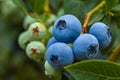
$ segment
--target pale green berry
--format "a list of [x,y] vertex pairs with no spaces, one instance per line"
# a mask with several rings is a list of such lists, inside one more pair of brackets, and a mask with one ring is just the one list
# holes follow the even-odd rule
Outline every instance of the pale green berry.
[[40,42],[36,41],[31,41],[26,48],[26,53],[29,58],[35,60],[35,61],[40,63],[44,62],[44,60],[45,50],[46,50],[44,45]]
[[46,37],[47,33],[47,31],[45,25],[42,25],[44,24],[37,22],[35,22],[31,24],[28,30],[28,31],[30,34],[32,40],[40,40]]
[[48,28],[48,31],[52,36],[52,32],[53,26],[51,26]]
[[25,49],[28,44],[28,42],[29,44],[31,40],[29,34],[29,33],[30,32],[26,31],[24,32],[19,35],[18,42],[19,46],[23,49]]
[[57,19],[57,16],[53,14],[50,14],[46,21],[46,26],[49,27],[54,24],[54,23]]
[[49,64],[47,60],[46,60],[44,65],[45,69],[45,75],[51,76],[55,76],[55,77],[60,75],[61,73],[61,72],[55,69]]
[[57,12],[57,16],[60,17],[66,14],[65,13],[65,12],[63,8],[59,9],[59,11]]
[[23,27],[26,31],[28,29],[30,25],[36,21],[35,19],[28,15],[26,16],[25,17],[23,23]]

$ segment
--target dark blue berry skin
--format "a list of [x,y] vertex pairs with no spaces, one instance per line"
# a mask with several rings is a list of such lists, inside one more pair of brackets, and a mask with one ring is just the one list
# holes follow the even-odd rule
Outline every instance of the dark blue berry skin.
[[81,24],[79,20],[74,16],[69,14],[66,15],[62,16],[54,23],[54,24],[52,32],[53,32],[53,35],[57,41],[66,43],[70,43],[74,41],[80,34],[81,30]]
[[98,54],[99,48],[99,44],[97,40],[93,35],[89,34],[83,34],[79,36],[74,42],[72,47],[74,55],[76,60],[82,60],[96,58],[96,57]]
[[51,38],[50,38],[47,44],[47,48],[53,44],[57,42],[59,42],[53,37]]
[[110,30],[108,26],[101,22],[97,22],[95,23],[94,23],[91,27],[89,31],[89,33],[93,35],[97,38],[101,49],[106,48],[110,43],[112,39],[112,35]]
[[97,56],[96,59],[107,60],[108,56],[106,55],[102,55],[100,51],[99,51]]
[[67,44],[58,42],[59,43],[55,43],[49,47],[46,53],[46,58],[49,64],[55,68],[55,69],[62,70],[64,66],[68,65],[73,63],[74,59],[74,58],[72,50]]

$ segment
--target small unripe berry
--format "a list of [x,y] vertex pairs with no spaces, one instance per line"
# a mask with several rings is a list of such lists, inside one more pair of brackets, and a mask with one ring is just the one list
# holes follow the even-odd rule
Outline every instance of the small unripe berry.
[[48,62],[49,61],[45,61],[44,68],[45,66],[45,75],[51,76],[55,76],[55,77],[60,75],[60,71],[57,70],[51,66]]
[[29,34],[29,33],[30,32],[26,31],[22,33],[21,33],[18,39],[18,43],[21,48],[24,49],[25,49],[28,44],[28,42],[29,44],[31,40]]
[[35,22],[31,24],[28,30],[28,31],[30,34],[32,40],[41,40],[41,39],[46,37],[47,33],[45,25],[42,24],[38,22]]
[[53,26],[50,26],[48,29],[49,32],[52,36],[52,32]]
[[36,41],[33,41],[29,43],[26,49],[26,53],[28,57],[36,61],[41,63],[45,61],[44,60],[45,46],[40,42]]
[[57,18],[58,17],[53,14],[50,14],[46,21],[46,26],[49,27],[52,25],[53,25]]
[[23,27],[26,31],[28,29],[31,24],[35,22],[35,19],[27,15],[24,19],[23,23]]

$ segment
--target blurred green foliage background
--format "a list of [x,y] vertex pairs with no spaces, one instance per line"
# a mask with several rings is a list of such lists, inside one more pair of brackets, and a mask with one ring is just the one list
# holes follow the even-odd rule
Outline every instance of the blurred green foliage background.
[[[2,0],[4,1],[0,1],[0,80],[44,80],[44,75],[40,67],[40,65],[35,62],[27,57],[24,50],[21,49],[18,44],[17,39],[18,41],[18,36],[24,31],[23,26],[23,22],[24,18],[26,15],[24,5],[21,4],[23,3],[18,3],[17,5],[13,5],[13,3],[11,3],[11,0]],[[102,51],[103,54],[108,53],[106,54],[110,54],[115,47],[119,44],[120,44],[120,10],[118,6],[114,6],[119,3],[120,3],[120,1],[118,0],[112,1],[118,1],[115,5],[113,4],[111,8],[108,4],[108,7],[105,6],[102,10],[98,10],[97,12],[93,14],[90,21],[88,25],[89,26],[95,22],[96,21],[101,21],[105,23],[109,26],[110,26],[113,33],[113,40],[110,46]],[[85,13],[86,14],[88,12],[98,4],[102,0],[69,0],[71,1],[65,0],[49,0],[50,8],[52,13],[57,14],[58,10],[62,9],[60,8],[64,9],[66,15],[67,13],[72,14],[73,14],[79,18],[83,25]],[[43,14],[42,13],[43,6],[39,5],[37,5],[38,8],[41,7],[40,11],[32,7],[33,11],[39,12],[39,14]],[[30,1],[30,3],[34,4],[34,1],[34,0],[31,0]],[[114,16],[113,16],[108,12],[110,12],[114,13]],[[13,0],[14,2],[18,0]],[[44,0],[39,0],[42,1],[43,1],[44,4]],[[22,8],[21,8],[18,6],[22,6]],[[20,2],[20,0],[17,1]],[[105,1],[110,1],[108,0],[107,0]],[[33,5],[32,5],[30,6],[35,6]],[[95,17],[98,16],[98,18]],[[88,29],[89,31],[89,28]]]
[[0,80],[41,80],[40,73],[41,73],[40,66],[36,63],[28,58],[25,53],[26,52],[22,50],[19,46],[17,41],[18,39],[18,35],[19,37],[20,33],[24,31],[23,26],[22,27],[23,20],[25,16],[25,13],[21,10],[22,9],[16,6],[14,7],[10,0],[5,0],[3,1],[4,2],[0,1]]

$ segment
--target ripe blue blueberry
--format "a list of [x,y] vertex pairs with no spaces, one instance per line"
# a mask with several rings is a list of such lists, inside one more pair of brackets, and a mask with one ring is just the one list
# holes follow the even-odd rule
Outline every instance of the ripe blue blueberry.
[[79,36],[74,42],[72,47],[74,54],[76,60],[81,60],[95,58],[97,56],[99,49],[99,44],[97,40],[93,35],[89,34],[83,34]]
[[100,54],[102,53],[99,51],[97,56],[96,59],[106,60],[108,57],[107,55]]
[[89,33],[95,36],[98,40],[100,47],[101,48],[106,48],[110,43],[112,39],[112,35],[109,27],[103,23],[101,22],[97,22],[93,24],[90,29]]
[[68,65],[73,63],[74,58],[72,50],[67,44],[58,42],[59,43],[55,43],[49,47],[46,53],[46,58],[49,64],[55,68],[55,69],[62,70],[64,66]]
[[55,23],[52,31],[53,33],[53,35],[57,41],[61,42],[70,43],[74,41],[80,34],[81,30],[81,24],[79,20],[73,15],[67,14],[68,15],[61,16]]
[[57,40],[53,37],[51,38],[50,38],[47,44],[47,48],[53,44],[57,42]]

